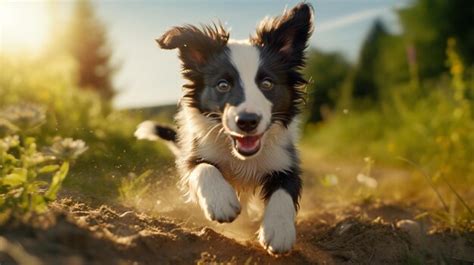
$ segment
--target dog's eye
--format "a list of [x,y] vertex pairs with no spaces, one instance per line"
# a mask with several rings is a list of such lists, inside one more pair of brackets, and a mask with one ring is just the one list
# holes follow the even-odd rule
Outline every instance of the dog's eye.
[[229,91],[231,87],[228,81],[223,79],[221,80],[217,83],[216,88],[219,92],[227,92]]
[[260,84],[260,88],[263,90],[271,90],[273,88],[274,84],[270,78],[265,78]]

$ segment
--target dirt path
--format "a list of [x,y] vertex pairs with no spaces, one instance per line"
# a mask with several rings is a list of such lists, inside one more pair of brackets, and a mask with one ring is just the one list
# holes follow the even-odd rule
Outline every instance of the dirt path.
[[[373,204],[352,207],[350,211],[339,209],[327,209],[306,217],[298,222],[298,239],[294,250],[290,255],[277,258],[269,256],[252,240],[243,243],[224,236],[207,227],[193,227],[180,221],[164,217],[151,217],[120,206],[110,206],[79,202],[69,198],[64,198],[53,204],[53,214],[47,219],[38,219],[31,225],[11,225],[1,229],[0,252],[0,264],[16,264],[23,258],[30,258],[26,264],[34,265],[34,259],[40,264],[189,264],[197,263],[206,264],[212,263],[237,264],[442,264],[471,264],[474,260],[474,233],[459,234],[452,232],[425,233],[426,224],[399,223],[403,228],[397,228],[396,222],[401,219],[411,219],[417,210],[391,205]],[[16,263],[5,252],[15,257],[14,246],[22,246],[16,253]]]
[[[379,191],[406,189],[403,185],[410,176],[406,172],[395,169],[381,168],[371,168],[370,176],[378,181],[378,189],[368,190],[355,181],[357,173],[368,174],[363,161],[350,165],[340,161],[330,162],[328,158],[322,158],[310,152],[305,152],[303,158],[304,180],[305,184],[301,206],[297,221],[297,242],[292,253],[282,257],[272,257],[259,246],[254,233],[258,228],[258,222],[250,221],[250,216],[240,216],[233,224],[219,225],[205,220],[198,207],[182,203],[180,194],[175,186],[157,187],[148,196],[142,196],[131,203],[134,207],[125,207],[114,202],[100,203],[98,199],[84,197],[79,194],[67,193],[52,205],[50,214],[35,219],[27,225],[8,225],[0,228],[0,265],[19,264],[23,265],[56,264],[87,265],[92,264],[136,265],[144,264],[372,264],[474,264],[474,232],[460,232],[444,230],[428,217],[418,218],[424,211],[399,202],[391,203],[382,203],[373,199],[361,200],[350,200],[348,196],[354,197],[363,189],[364,194]],[[321,177],[334,174],[342,185],[321,186]],[[373,193],[373,197],[384,198],[383,194]]]

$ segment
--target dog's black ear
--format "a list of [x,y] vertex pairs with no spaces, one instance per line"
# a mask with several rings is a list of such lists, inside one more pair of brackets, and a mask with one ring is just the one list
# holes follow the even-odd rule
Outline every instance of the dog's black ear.
[[200,28],[190,25],[182,27],[174,27],[161,36],[157,41],[161,48],[166,49],[173,49],[178,48],[180,52],[180,57],[183,62],[185,67],[193,67],[205,63],[207,59],[209,59],[212,54],[223,49],[229,39],[229,35],[222,26],[213,25],[211,26],[204,26]]
[[282,15],[274,18],[267,18],[262,21],[258,27],[256,35],[252,40],[255,44],[274,52],[281,54],[284,58],[297,64],[300,64],[304,59],[304,51],[307,46],[307,42],[313,31],[313,9],[311,5],[306,3],[302,3],[289,10],[285,11]]

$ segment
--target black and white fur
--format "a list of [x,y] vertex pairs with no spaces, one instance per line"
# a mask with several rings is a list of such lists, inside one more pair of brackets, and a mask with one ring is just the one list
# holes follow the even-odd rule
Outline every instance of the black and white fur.
[[167,140],[177,157],[176,162],[182,178],[182,185],[191,201],[198,203],[207,218],[220,222],[231,222],[239,215],[241,208],[239,197],[246,192],[258,192],[265,203],[265,210],[259,233],[259,241],[270,253],[278,254],[290,251],[296,239],[295,218],[302,186],[298,155],[295,145],[298,135],[298,118],[304,99],[304,89],[306,82],[300,72],[305,60],[304,52],[312,32],[313,14],[310,4],[303,3],[275,18],[266,18],[259,24],[256,35],[245,41],[229,40],[229,33],[219,25],[205,26],[200,28],[193,26],[174,27],[157,40],[162,49],[179,49],[183,76],[188,81],[184,86],[184,93],[176,119],[178,131],[148,121],[141,124],[135,134],[138,138],[154,140],[159,137]]

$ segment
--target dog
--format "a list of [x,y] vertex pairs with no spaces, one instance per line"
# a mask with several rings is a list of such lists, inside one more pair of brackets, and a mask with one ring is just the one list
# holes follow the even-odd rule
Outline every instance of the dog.
[[313,28],[313,7],[307,3],[301,3],[277,17],[264,19],[259,25],[255,34],[245,41],[237,41],[229,38],[230,34],[220,25],[196,26],[188,25],[172,28],[156,40],[162,49],[178,49],[182,67],[182,74],[187,83],[183,85],[184,94],[179,102],[179,110],[176,116],[177,130],[148,121],[139,125],[135,134],[136,138],[154,140],[161,138],[166,141],[176,156],[176,162],[182,185],[189,199],[199,205],[207,219],[219,222],[232,222],[241,212],[240,196],[247,192],[259,194],[265,205],[262,222],[258,233],[259,243],[272,254],[279,255],[290,251],[296,239],[295,220],[302,188],[298,153],[295,145],[298,137],[298,117],[304,105],[306,81],[300,72],[305,64],[305,53]]

